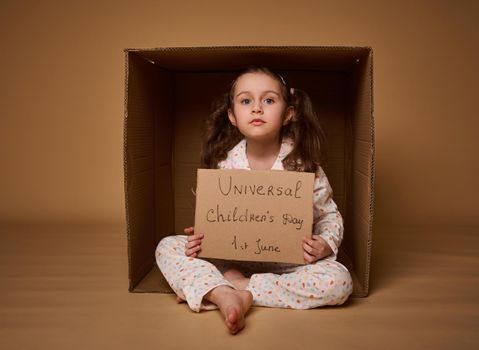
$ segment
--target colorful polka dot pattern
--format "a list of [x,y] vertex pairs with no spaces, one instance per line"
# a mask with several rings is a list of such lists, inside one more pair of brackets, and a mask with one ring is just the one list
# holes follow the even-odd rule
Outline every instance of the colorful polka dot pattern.
[[169,236],[162,239],[157,246],[156,251],[156,262],[166,280],[177,295],[186,300],[191,309],[198,312],[202,309],[210,310],[218,307],[205,299],[202,305],[203,296],[216,287],[220,285],[227,285],[235,289],[234,285],[224,278],[221,272],[212,264],[206,260],[197,258],[187,257],[185,254],[185,246],[187,239],[187,235],[179,235],[175,236]]
[[330,256],[336,261],[338,250],[343,238],[343,220],[341,215],[337,208],[337,206],[332,197],[333,192],[326,175],[321,167],[319,167],[316,176],[313,189],[313,234],[321,237],[329,244],[333,251],[333,252]]
[[322,259],[313,264],[301,265],[279,263],[245,262],[238,262],[219,259],[203,259],[187,257],[185,253],[186,235],[176,235],[163,238],[158,245],[156,251],[156,262],[169,284],[177,295],[186,300],[190,308],[194,311],[217,309],[217,306],[204,299],[204,295],[217,286],[226,285],[236,289],[234,285],[224,278],[223,274],[227,269],[234,267],[241,270],[245,276],[251,279],[246,289],[253,293],[253,306],[275,307],[297,309],[309,309],[327,305],[339,305],[344,303],[352,292],[353,286],[350,274],[346,267],[331,258]]

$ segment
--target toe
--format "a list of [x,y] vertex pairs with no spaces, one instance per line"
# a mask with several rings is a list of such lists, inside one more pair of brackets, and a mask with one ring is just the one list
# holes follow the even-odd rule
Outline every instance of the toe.
[[228,322],[230,322],[232,324],[236,324],[237,322],[238,316],[238,312],[236,308],[232,307],[230,309],[228,313]]

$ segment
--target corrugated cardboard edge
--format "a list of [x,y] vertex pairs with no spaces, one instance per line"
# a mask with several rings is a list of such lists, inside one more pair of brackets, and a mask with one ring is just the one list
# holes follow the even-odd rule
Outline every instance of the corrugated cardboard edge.
[[194,46],[180,47],[176,46],[147,48],[125,48],[125,52],[137,53],[144,59],[153,64],[156,63],[143,56],[140,53],[156,52],[177,52],[182,53],[190,51],[197,51],[197,50],[214,52],[215,51],[244,50],[248,51],[261,50],[275,52],[276,54],[282,50],[307,51],[312,50],[316,51],[317,50],[325,52],[330,51],[350,51],[348,52],[355,51],[365,54],[364,53],[370,54],[371,48],[367,46],[323,46],[305,45],[301,46],[287,45],[267,46],[269,45],[233,45],[229,46]]
[[127,48],[123,50],[126,52],[131,52],[154,51],[188,51],[201,49],[208,50],[240,49],[296,49],[301,50],[308,49],[345,50],[343,51],[356,50],[368,50],[372,53],[372,48],[368,46],[321,46],[307,45],[303,46],[287,45],[280,45],[276,46],[272,45],[247,45],[243,46],[239,45],[234,45],[232,46],[199,46],[179,47],[171,46],[167,47],[143,48]]
[[375,174],[375,128],[374,105],[374,89],[373,55],[373,51],[372,47],[369,47],[370,53],[370,66],[369,66],[371,78],[370,81],[371,86],[370,89],[370,97],[371,109],[370,113],[371,117],[371,166],[370,170],[371,174],[371,187],[370,210],[370,214],[369,227],[368,238],[367,263],[366,274],[365,278],[366,284],[363,289],[366,297],[369,293],[369,282],[371,263],[372,239],[372,234],[374,214]]
[[123,156],[124,162],[123,166],[124,180],[125,206],[127,237],[128,261],[129,290],[129,293],[133,291],[132,281],[131,276],[132,276],[131,257],[131,237],[129,217],[129,210],[128,205],[129,201],[128,194],[128,172],[127,165],[128,167],[127,154],[127,131],[128,109],[128,88],[129,66],[129,51],[124,49],[125,61],[125,70],[124,103],[123,138]]
[[130,220],[128,202],[129,204],[128,189],[129,182],[128,155],[128,149],[127,145],[128,135],[127,127],[128,123],[128,104],[129,88],[128,84],[129,78],[129,50],[123,50],[125,55],[125,80],[124,110],[123,133],[123,154],[124,162],[123,166],[124,178],[125,205],[127,236],[128,264],[129,287],[128,288],[129,292],[134,292],[137,284],[148,275],[150,268],[146,266],[139,270],[146,272],[141,277],[136,280],[133,280],[132,259],[131,227]]

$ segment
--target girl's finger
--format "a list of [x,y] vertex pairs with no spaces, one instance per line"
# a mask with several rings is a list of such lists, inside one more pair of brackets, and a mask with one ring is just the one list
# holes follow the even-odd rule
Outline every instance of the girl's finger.
[[313,236],[313,239],[309,241],[310,246],[311,246],[317,250],[320,251],[324,249],[327,244],[321,236],[320,238],[317,234],[316,236]]
[[192,248],[198,245],[201,245],[201,240],[197,240],[189,242],[188,241],[185,245],[185,248]]
[[189,234],[195,233],[194,232],[194,227],[188,227],[184,229],[184,233]]
[[187,237],[187,241],[190,242],[195,240],[199,240],[203,238],[205,236],[202,234],[194,234],[196,235],[191,235]]
[[185,253],[187,256],[196,257],[198,252],[202,249],[201,248],[200,246],[196,246],[196,247],[186,250],[186,253]]
[[315,252],[314,248],[306,244],[304,244],[303,247],[304,252],[305,252],[310,255],[314,257],[316,255]]
[[[304,239],[306,240],[303,240],[305,245],[311,248],[307,251],[313,254],[313,255],[317,257],[319,256],[322,249],[322,247],[320,243],[316,241],[312,241],[308,239]],[[305,250],[307,249],[305,248],[304,248]]]
[[313,248],[309,245],[305,243],[303,245],[303,249],[310,254],[313,255]]
[[315,242],[314,240],[313,242],[313,240],[309,238],[303,237],[303,242],[304,242],[313,247]]
[[313,263],[316,259],[316,258],[308,253],[309,252],[304,251],[303,254],[304,260],[309,263]]
[[318,240],[316,241],[314,241],[314,246],[318,254],[317,253],[318,258],[321,258],[326,256],[330,254],[332,251],[329,245],[323,238],[318,236]]

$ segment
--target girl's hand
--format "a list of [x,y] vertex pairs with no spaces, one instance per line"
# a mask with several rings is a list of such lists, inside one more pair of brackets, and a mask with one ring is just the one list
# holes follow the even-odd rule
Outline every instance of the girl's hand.
[[198,253],[201,249],[201,243],[204,236],[203,234],[195,234],[194,231],[194,227],[189,227],[184,229],[185,234],[188,235],[187,239],[188,241],[185,245],[185,255],[189,257],[197,257]]
[[331,248],[323,238],[318,235],[312,235],[312,237],[310,238],[303,237],[302,239],[304,252],[303,253],[304,260],[308,263],[313,263],[323,258],[328,256],[333,253]]

